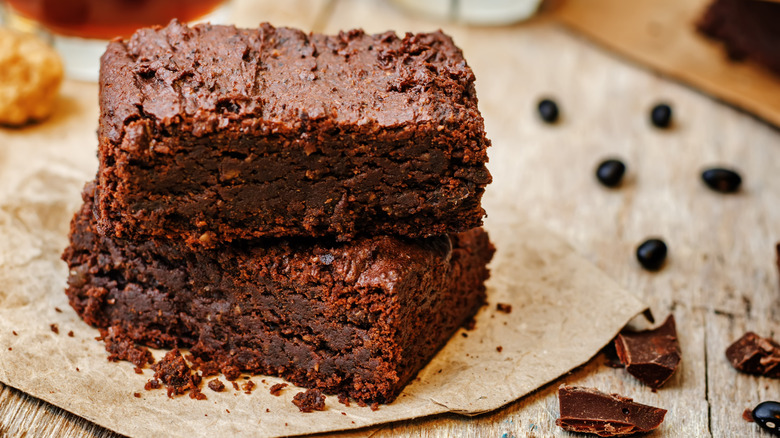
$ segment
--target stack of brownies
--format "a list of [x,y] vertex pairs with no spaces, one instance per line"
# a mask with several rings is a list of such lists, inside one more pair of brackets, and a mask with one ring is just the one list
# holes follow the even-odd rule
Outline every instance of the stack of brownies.
[[495,250],[480,227],[484,212],[479,201],[491,178],[486,168],[488,142],[477,106],[473,73],[450,38],[439,32],[398,37],[392,32],[370,36],[358,30],[325,36],[262,24],[257,30],[202,24],[191,28],[174,21],[164,28],[141,29],[129,40],[110,43],[102,59],[100,84],[99,167],[97,178],[83,191],[84,204],[71,223],[70,247],[62,254],[70,269],[67,292],[72,306],[89,325],[124,331],[136,342],[155,347],[186,347],[198,358],[222,369],[281,376],[298,385],[346,395],[365,402],[390,402],[484,301],[487,265]]

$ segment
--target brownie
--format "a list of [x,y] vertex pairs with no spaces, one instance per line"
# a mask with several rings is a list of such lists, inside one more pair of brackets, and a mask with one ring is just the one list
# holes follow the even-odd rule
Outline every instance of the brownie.
[[153,347],[189,347],[194,357],[218,363],[224,374],[235,368],[247,372],[281,376],[297,385],[352,397],[365,402],[390,402],[462,324],[471,317],[484,302],[488,263],[495,251],[483,229],[477,228],[461,233],[422,239],[409,239],[386,236],[361,237],[349,242],[319,239],[244,241],[217,249],[190,250],[182,242],[151,240],[122,240],[97,233],[92,202],[94,186],[89,185],[84,192],[85,203],[71,223],[70,245],[62,255],[71,270],[66,291],[71,305],[86,323],[102,328],[118,326],[135,341]]
[[766,1],[746,0],[714,0],[697,24],[699,30],[703,33],[724,43],[726,51],[730,58],[740,60],[748,58],[770,69],[776,74],[780,74],[780,20],[780,3]]
[[263,24],[257,30],[204,24],[191,27],[172,21],[166,28],[142,28],[128,40],[111,41],[101,61],[98,190],[95,209],[100,230],[117,237],[183,239],[192,246],[212,247],[229,240],[264,237],[335,237],[343,241],[359,235],[389,234],[410,237],[424,237],[468,230],[482,224],[481,196],[491,177],[486,167],[488,141],[477,105],[473,73],[451,38],[440,32],[398,35],[392,32],[370,35],[358,29],[329,36]]

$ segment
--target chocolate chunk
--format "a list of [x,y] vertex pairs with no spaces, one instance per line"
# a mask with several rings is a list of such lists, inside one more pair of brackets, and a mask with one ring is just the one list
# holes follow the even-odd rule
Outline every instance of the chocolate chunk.
[[558,392],[560,416],[555,423],[566,431],[596,434],[603,437],[620,436],[650,431],[658,428],[663,421],[666,410],[633,402],[633,400],[616,394],[608,394],[592,388],[569,386],[561,386]]
[[629,331],[622,331],[615,340],[615,346],[618,357],[629,373],[645,384],[653,388],[660,388],[671,376],[675,371],[680,363],[681,353],[676,331],[676,325],[673,315],[670,315],[662,325],[655,329],[637,332]]
[[301,412],[312,412],[315,410],[321,411],[325,410],[325,397],[318,389],[309,389],[306,391],[297,393],[293,398],[292,403],[298,407]]
[[780,378],[780,344],[769,338],[763,338],[752,332],[748,332],[726,349],[726,356],[734,368],[744,373],[753,374],[776,378]]

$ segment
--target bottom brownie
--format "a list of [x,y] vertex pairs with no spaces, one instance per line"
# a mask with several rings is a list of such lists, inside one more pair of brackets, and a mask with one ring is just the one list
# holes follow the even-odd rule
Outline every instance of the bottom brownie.
[[70,245],[62,255],[70,270],[66,292],[73,308],[89,324],[102,328],[119,326],[135,341],[152,347],[188,347],[193,355],[206,361],[215,361],[223,372],[235,370],[281,376],[300,386],[317,388],[330,393],[347,394],[360,402],[390,402],[449,338],[484,303],[488,263],[495,251],[484,229],[473,229],[463,233],[421,240],[407,240],[384,236],[360,238],[346,243],[305,240],[275,241],[271,244],[236,245],[224,249],[193,252],[177,242],[144,241],[140,242],[117,241],[97,234],[92,213],[93,186],[85,188],[83,206],[71,223]]

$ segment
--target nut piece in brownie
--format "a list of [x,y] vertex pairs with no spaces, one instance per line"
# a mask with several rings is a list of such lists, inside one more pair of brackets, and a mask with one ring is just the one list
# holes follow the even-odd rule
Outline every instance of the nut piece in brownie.
[[455,235],[413,240],[384,236],[364,237],[341,243],[319,239],[265,241],[261,243],[237,242],[221,249],[190,251],[180,242],[158,241],[123,241],[98,234],[92,210],[92,187],[86,187],[84,205],[71,224],[71,243],[62,256],[70,268],[67,292],[71,305],[86,322],[98,327],[121,326],[136,342],[159,347],[190,347],[190,352],[205,361],[215,361],[226,375],[230,369],[281,376],[298,385],[350,397],[365,402],[391,402],[403,388],[449,338],[484,303],[488,263],[495,251],[481,227]]
[[392,32],[370,36],[359,29],[328,36],[264,24],[255,30],[202,24],[190,28],[173,20],[167,27],[140,29],[130,40],[110,42],[101,62],[98,187],[95,210],[102,232],[118,237],[157,237],[186,240],[190,246],[212,247],[224,241],[257,237],[334,236],[343,241],[360,234],[422,237],[464,231],[482,224],[481,196],[491,177],[486,167],[488,141],[477,105],[473,73],[450,37],[440,32],[398,35]]
[[722,41],[729,57],[735,60],[749,59],[765,66],[780,76],[780,4],[768,1],[740,0],[714,0],[701,18],[697,24],[699,31],[715,39]]

